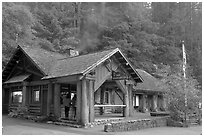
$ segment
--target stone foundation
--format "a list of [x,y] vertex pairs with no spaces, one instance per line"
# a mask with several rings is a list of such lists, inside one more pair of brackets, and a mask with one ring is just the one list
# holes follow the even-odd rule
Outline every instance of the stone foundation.
[[104,127],[104,131],[107,132],[119,132],[126,131],[137,130],[149,128],[158,127],[167,126],[167,119],[170,117],[163,117],[159,118],[150,119],[134,120],[127,121],[113,122],[105,125]]

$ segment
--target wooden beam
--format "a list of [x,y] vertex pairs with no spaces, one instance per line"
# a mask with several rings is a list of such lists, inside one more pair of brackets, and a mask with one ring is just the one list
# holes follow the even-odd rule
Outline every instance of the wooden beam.
[[118,92],[119,91],[114,90],[115,92],[118,96],[123,103],[123,99]]
[[38,76],[43,77],[43,74],[41,74],[32,70],[26,69],[25,67],[25,69],[21,67],[18,66],[17,69],[21,69],[20,70],[28,72],[34,74]]
[[91,75],[86,74],[84,78],[90,80],[95,80],[96,77]]
[[88,73],[90,73],[88,72],[94,69],[94,68],[102,63],[106,60],[111,57],[120,50],[117,48],[115,49],[104,57],[102,58],[91,66],[87,68],[87,69],[82,72],[84,75]]
[[107,73],[105,77],[102,79],[96,84],[95,85],[94,90],[96,91],[107,79],[111,77],[112,73],[110,72],[108,73]]
[[39,85],[44,85],[49,83],[49,81],[48,80],[45,80],[41,81],[34,81],[28,82],[29,87],[30,86]]
[[126,107],[126,105],[94,105],[94,107]]
[[67,76],[55,78],[57,81],[55,82],[62,83],[75,82],[77,82],[79,79],[81,75],[69,75],[71,76]]
[[22,86],[22,82],[20,83],[15,83],[7,84],[3,84],[3,87],[6,88],[18,86]]

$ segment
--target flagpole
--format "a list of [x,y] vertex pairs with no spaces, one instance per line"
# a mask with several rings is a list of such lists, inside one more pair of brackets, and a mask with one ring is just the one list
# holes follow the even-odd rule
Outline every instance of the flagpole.
[[183,57],[183,72],[184,76],[183,74],[184,89],[184,94],[185,98],[184,96],[185,100],[185,124],[187,124],[187,100],[186,85],[186,63],[187,65],[186,57],[186,53],[185,48],[184,41],[182,41],[182,45]]

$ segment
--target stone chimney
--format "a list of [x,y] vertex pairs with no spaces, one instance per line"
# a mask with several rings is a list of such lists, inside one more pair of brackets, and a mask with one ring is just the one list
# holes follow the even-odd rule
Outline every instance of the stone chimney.
[[67,49],[67,54],[68,52],[69,57],[74,57],[79,55],[79,51],[75,50],[75,49],[71,47]]

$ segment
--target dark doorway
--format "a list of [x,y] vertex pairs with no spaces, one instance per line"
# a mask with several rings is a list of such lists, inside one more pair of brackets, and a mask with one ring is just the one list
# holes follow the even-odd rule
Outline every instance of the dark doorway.
[[74,104],[74,100],[77,101],[74,98],[75,95],[76,97],[76,84],[61,84],[60,92],[61,92],[60,98],[61,110],[61,117],[62,119],[71,120],[76,120],[76,114],[75,116],[76,106],[76,101]]
[[9,103],[9,89],[4,89],[4,95],[2,97],[2,114],[8,114],[9,113],[8,109]]

